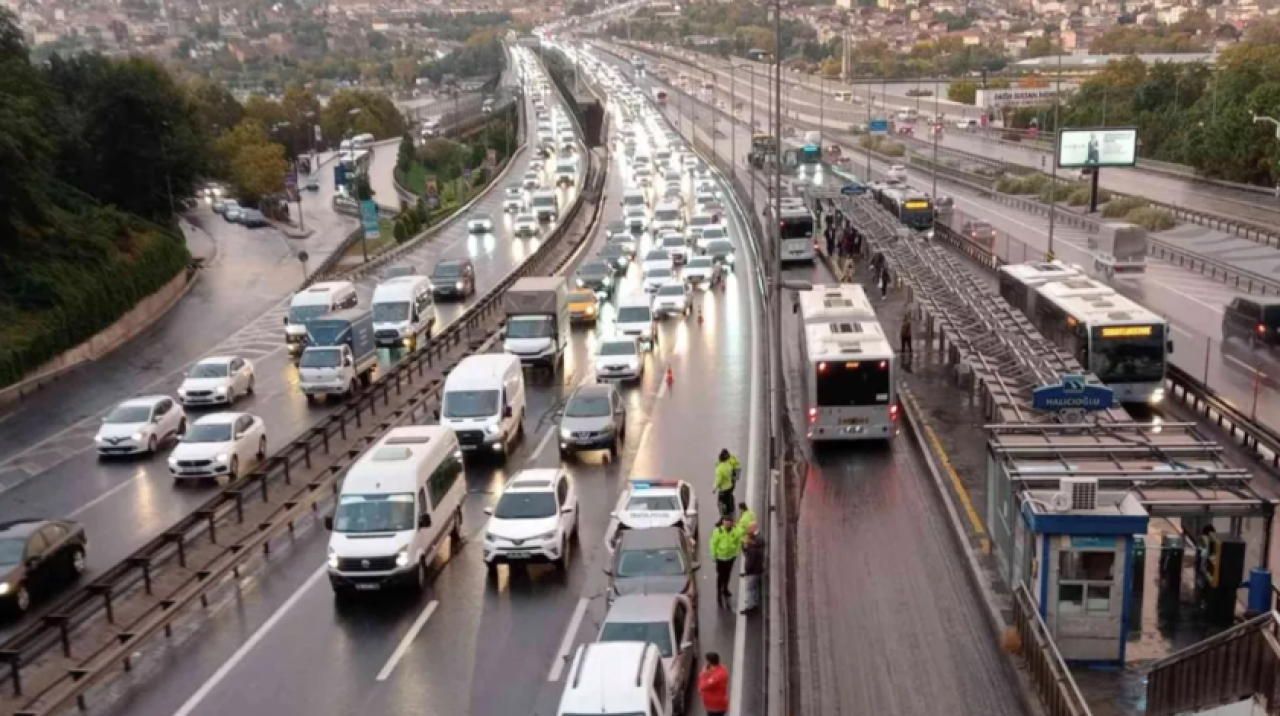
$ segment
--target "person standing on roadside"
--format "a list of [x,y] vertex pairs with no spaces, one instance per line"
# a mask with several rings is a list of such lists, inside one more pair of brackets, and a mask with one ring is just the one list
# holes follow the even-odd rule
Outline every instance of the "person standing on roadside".
[[742,531],[735,525],[732,517],[726,515],[712,531],[710,543],[710,552],[716,567],[717,593],[718,602],[727,608],[731,595],[729,584],[733,571],[734,562],[742,550]]
[[747,532],[743,550],[743,561],[744,591],[742,605],[740,613],[745,614],[759,608],[763,575],[765,567],[766,545],[764,538],[759,535],[758,525],[752,524]]
[[706,665],[698,677],[698,688],[707,716],[725,716],[729,709],[729,690],[730,680],[727,668],[722,665],[718,652],[706,652],[705,657]]

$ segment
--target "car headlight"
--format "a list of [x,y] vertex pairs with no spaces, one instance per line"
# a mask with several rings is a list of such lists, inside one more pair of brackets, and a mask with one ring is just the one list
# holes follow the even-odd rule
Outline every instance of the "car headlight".
[[168,458],[168,462],[169,466],[173,467],[177,467],[178,462],[177,458],[173,457],[169,457],[171,458]]
[[557,536],[557,531],[553,530],[529,538],[533,541],[544,541],[549,540]]
[[214,459],[218,462],[227,462],[229,458],[228,454],[222,453],[224,454],[217,454]]
[[1161,402],[1165,395],[1165,390],[1162,388],[1157,388],[1153,390],[1149,400],[1150,404],[1157,404]]
[[560,431],[560,435],[561,439],[569,439],[573,436],[570,430],[562,428]]
[[725,259],[725,263],[729,264],[733,264],[735,260],[735,259],[734,255],[730,254],[731,255],[726,255]]
[[142,441],[145,437],[143,431],[139,431],[132,434],[131,439],[136,442]]
[[177,394],[181,397],[185,397],[187,392],[185,388],[181,387],[177,389]]
[[228,392],[228,388],[225,386],[219,386],[215,389],[218,394],[225,394]]
[[585,286],[585,282],[583,279],[579,278],[577,280],[577,286],[581,288]]
[[462,290],[464,287],[464,283],[463,281],[460,281],[456,282],[455,287],[458,290]]
[[491,435],[496,435],[499,431],[499,427],[496,423],[485,427],[485,432]]
[[596,308],[593,306],[588,306],[586,310],[586,314],[589,315],[594,315],[596,312]]
[[2,582],[4,583],[0,583],[0,596],[7,595],[10,590],[10,584],[6,582]]
[[607,286],[611,285],[613,282],[612,277],[608,276],[604,276],[603,283],[606,287]]
[[333,549],[328,550],[327,564],[330,569],[337,569],[339,565],[339,557]]
[[409,564],[410,559],[408,549],[404,548],[397,554],[395,562],[397,567],[403,567]]

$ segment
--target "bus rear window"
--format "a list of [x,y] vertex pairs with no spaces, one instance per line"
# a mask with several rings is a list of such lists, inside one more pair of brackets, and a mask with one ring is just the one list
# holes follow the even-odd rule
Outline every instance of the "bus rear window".
[[813,220],[810,218],[798,219],[784,219],[781,223],[780,237],[782,240],[793,239],[808,239],[813,237]]
[[818,364],[816,372],[816,399],[818,407],[840,407],[886,405],[890,402],[890,388],[891,372],[886,361],[866,361],[862,362],[839,363],[831,362]]

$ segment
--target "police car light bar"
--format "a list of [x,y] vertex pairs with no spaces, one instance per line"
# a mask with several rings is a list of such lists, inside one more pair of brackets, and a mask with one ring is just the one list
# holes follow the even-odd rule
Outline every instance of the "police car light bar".
[[676,480],[643,480],[639,481],[632,481],[633,487],[642,489],[658,487],[677,487],[680,482]]

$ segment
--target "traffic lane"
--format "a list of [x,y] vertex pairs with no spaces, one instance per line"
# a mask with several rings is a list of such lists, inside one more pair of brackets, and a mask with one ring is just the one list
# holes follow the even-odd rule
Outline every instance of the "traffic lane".
[[275,229],[254,230],[226,222],[204,207],[189,216],[207,232],[217,247],[216,257],[206,265],[191,291],[155,324],[121,348],[100,359],[85,364],[25,400],[5,406],[0,415],[0,484],[30,477],[62,453],[60,446],[45,444],[70,428],[85,432],[83,421],[97,416],[125,398],[153,390],[153,383],[181,369],[245,324],[269,309],[300,282],[300,273]]
[[1004,657],[1000,652],[963,566],[965,560],[918,456],[904,435],[890,448],[863,445],[819,451],[810,464],[799,511],[797,532],[796,621],[802,712],[809,713],[929,713],[948,703],[955,713],[980,716],[1024,714]]
[[[83,522],[95,541],[88,557],[90,576],[110,567],[207,499],[214,487],[176,485],[164,461],[169,449],[162,449],[162,455],[99,461],[90,439],[97,423],[81,426],[82,435],[70,436],[59,460],[41,471],[38,477],[14,489],[0,505],[0,517],[12,519],[34,515],[66,515]],[[224,351],[255,358],[255,395],[241,398],[232,409],[259,415],[266,425],[270,453],[343,405],[340,400],[325,400],[310,406],[297,388],[297,372],[283,345],[279,322],[284,310],[279,308],[256,321],[257,327],[245,340],[270,352],[257,356],[255,348]],[[504,253],[495,251],[490,262],[479,262],[476,297],[482,296],[526,257],[527,246]],[[461,258],[468,249],[465,217],[454,222],[420,250],[429,253],[437,243],[447,248],[445,255]],[[183,377],[179,369],[149,387],[148,392],[174,394]],[[443,307],[441,325],[457,316],[476,299],[471,296],[461,303]],[[380,368],[387,369],[405,355],[404,351],[379,350]],[[370,302],[374,281],[358,282],[362,306]],[[472,209],[482,211],[486,202],[501,204],[494,191]],[[189,418],[193,421],[210,410],[191,410]]]

